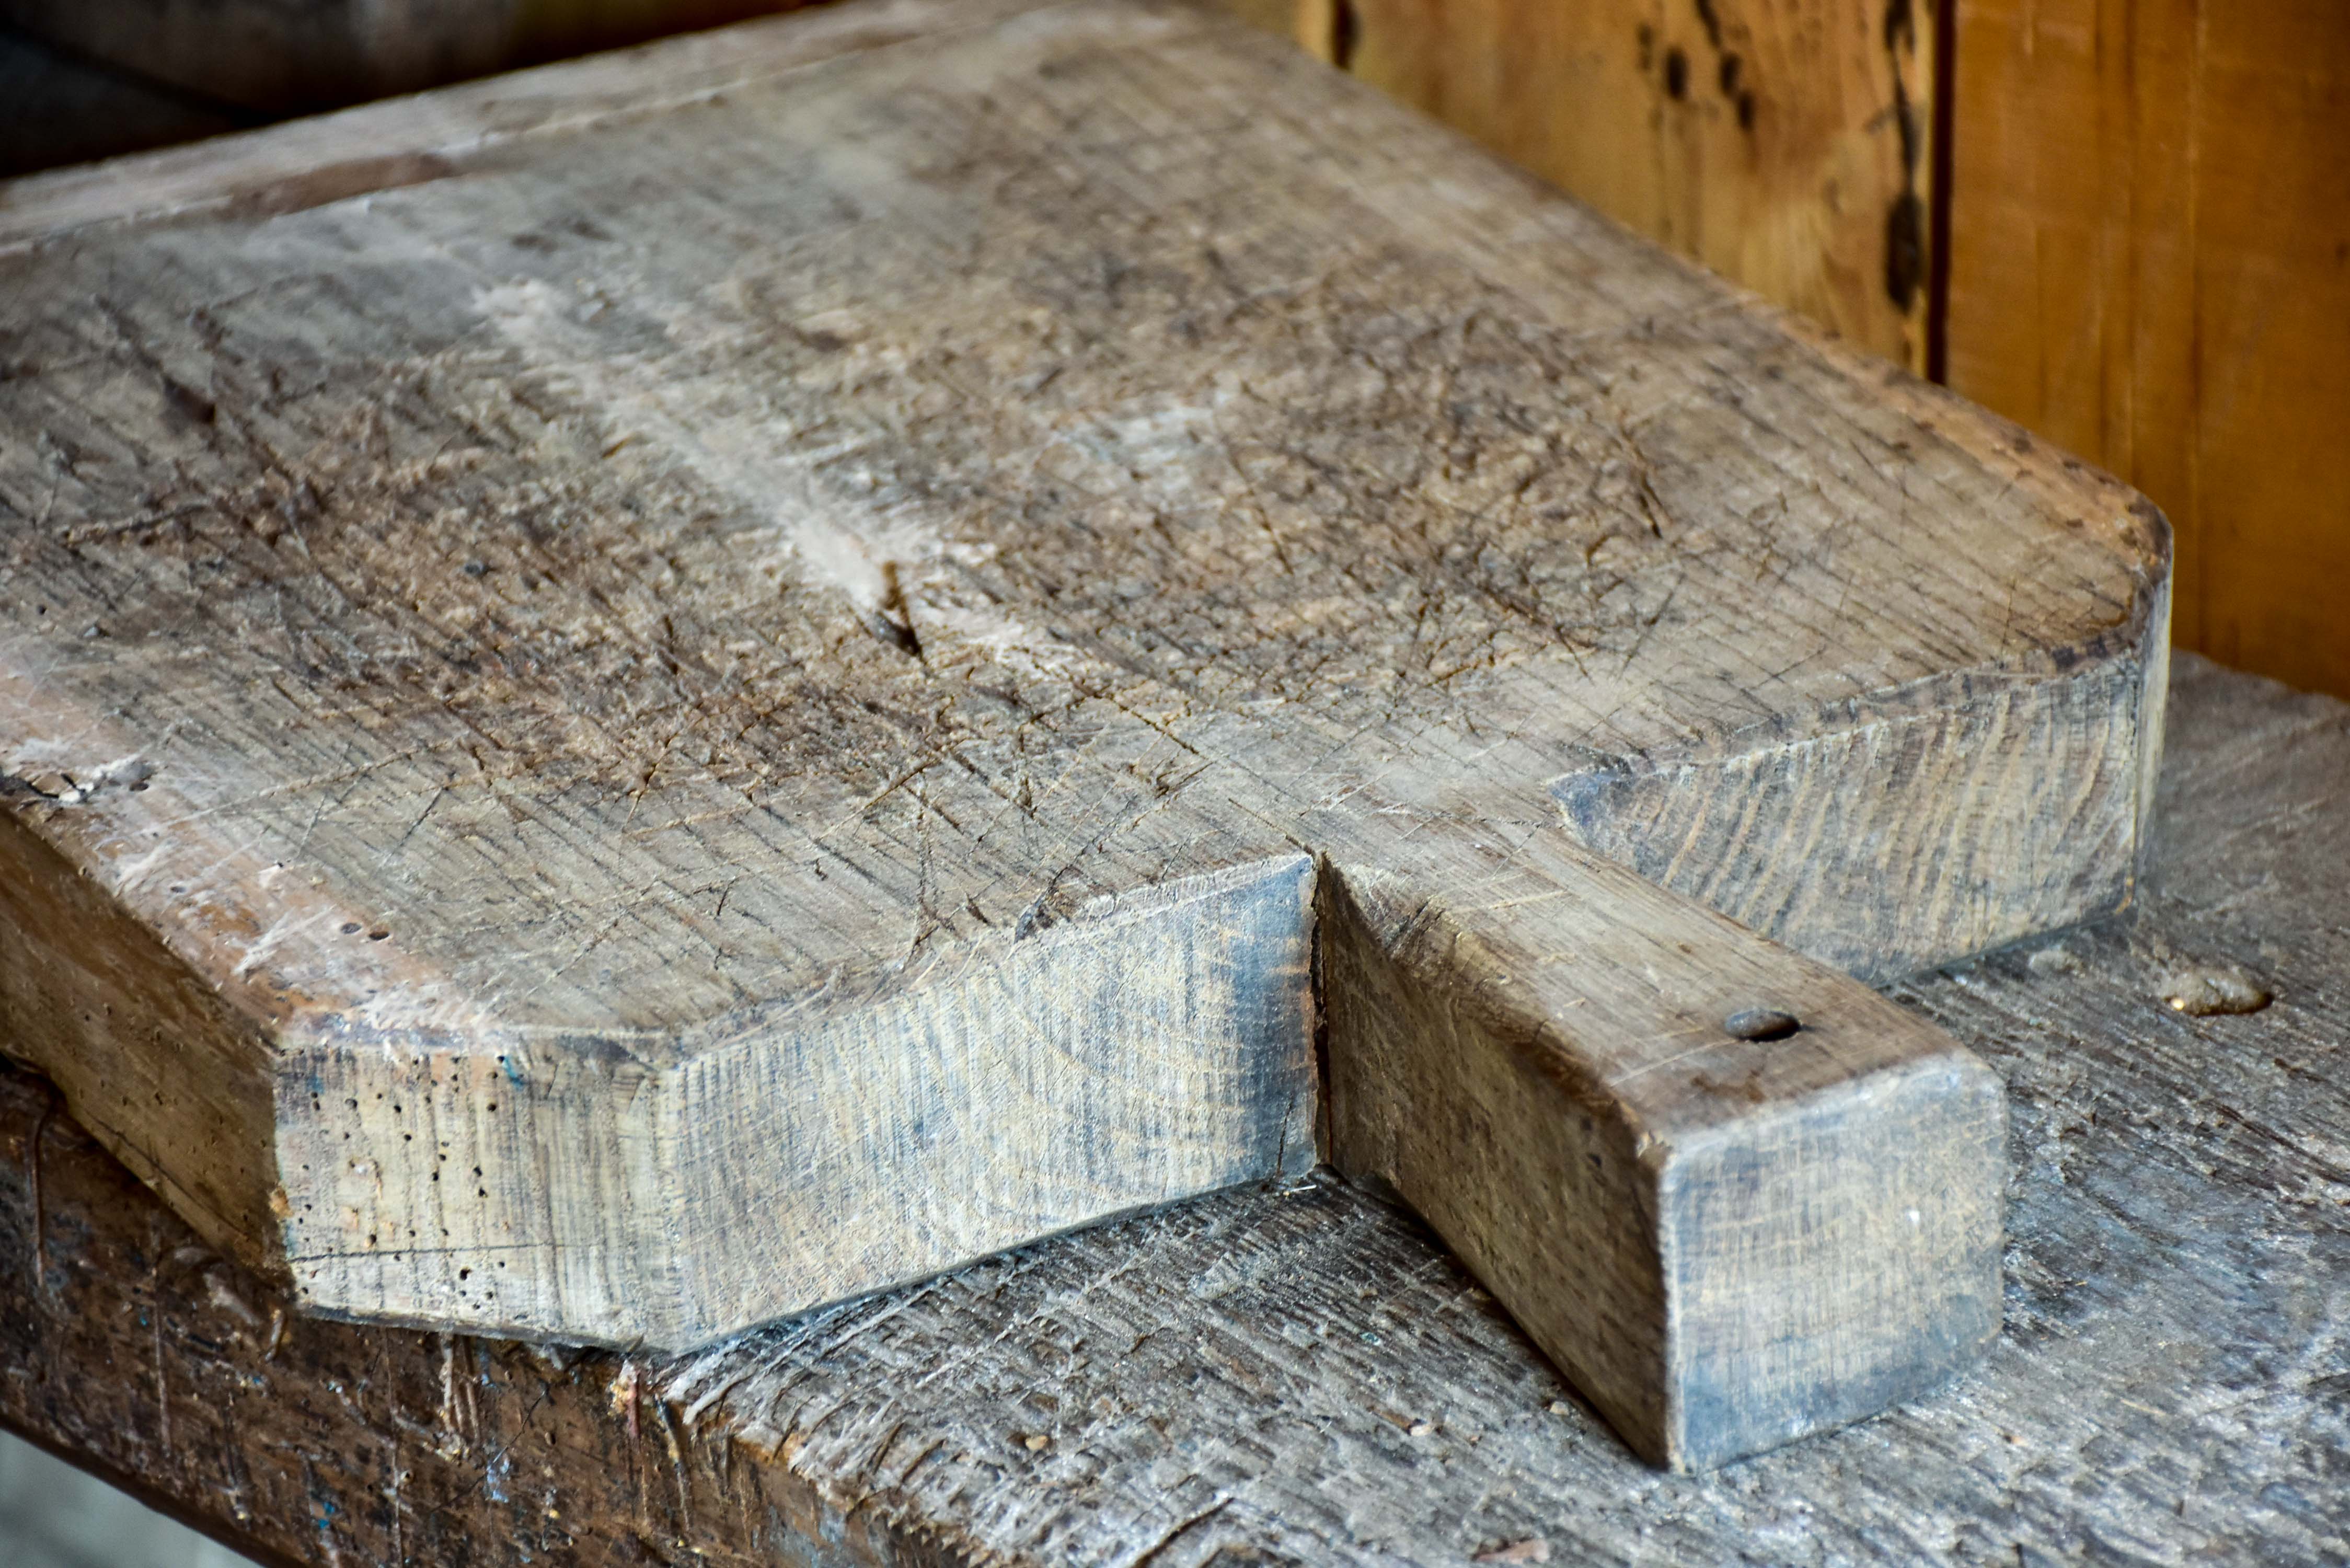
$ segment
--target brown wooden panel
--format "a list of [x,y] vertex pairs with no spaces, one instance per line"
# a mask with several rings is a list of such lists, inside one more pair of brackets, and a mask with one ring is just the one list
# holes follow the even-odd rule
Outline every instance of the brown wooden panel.
[[2350,575],[2350,11],[2333,0],[2230,5],[2197,0],[1968,0],[1958,14],[1949,334],[1950,385],[2127,478],[2167,509],[2178,529],[2177,634],[2183,644],[2299,685],[2350,692],[2350,627],[2339,611]]
[[1929,11],[1906,0],[1223,0],[1230,9],[1261,21],[1281,20],[1310,49],[1448,122],[1637,229],[1874,351],[1925,368],[1932,30]]

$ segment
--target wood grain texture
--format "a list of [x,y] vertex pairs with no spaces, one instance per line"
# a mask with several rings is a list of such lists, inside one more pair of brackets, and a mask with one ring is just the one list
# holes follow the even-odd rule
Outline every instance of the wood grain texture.
[[[205,1231],[328,1312],[580,1340],[677,1345],[949,1267],[1026,1236],[1298,1168],[1311,1098],[1307,863],[1373,871],[1461,911],[1513,857],[1563,898],[1511,934],[1559,976],[1521,1022],[1659,1135],[1661,1193],[1712,1139],[1807,1161],[1807,1097],[1883,1078],[1891,1127],[1925,1126],[1901,1096],[1947,1044],[1572,842],[1639,861],[1648,836],[1580,787],[1690,758],[1831,757],[1759,769],[1742,853],[1808,857],[1830,823],[1866,899],[1741,909],[1764,935],[1898,971],[2104,912],[2129,898],[2156,738],[2167,559],[2161,520],[2124,490],[1890,369],[1808,336],[1338,76],[1183,6],[893,5],[840,8],[10,191],[0,498],[13,514],[0,618],[0,771],[33,887],[13,928],[8,1024],[125,1156],[209,1203]],[[1921,1339],[1901,1308],[1875,1350],[1820,1352],[1852,1389],[1817,1399],[1757,1360],[1754,1407],[1779,1434],[1846,1417],[1907,1334],[1922,1378],[1980,1336],[1979,1313]],[[203,993],[239,1071],[197,1073],[145,1007],[66,1023],[43,998],[94,996],[113,965]],[[1718,1038],[1721,974],[1793,975],[1825,1027],[1774,1048]],[[1977,1298],[1987,1170],[1949,1179],[1915,1257],[1963,1264],[1948,1294]],[[1721,1457],[1763,1428],[1669,1417],[1640,1439],[1668,1459]],[[1678,1286],[1680,1216],[1622,1287]],[[1922,781],[1960,809],[1870,812],[1873,794]],[[120,918],[45,919],[95,889]],[[1605,906],[1623,946],[1585,939]]]
[[[2337,1562],[2350,1548],[2344,1484],[2350,1345],[2350,1099],[2337,1067],[2350,1021],[2350,945],[2338,913],[2350,870],[2350,709],[2186,659],[2178,674],[2154,863],[2136,915],[1898,988],[1894,995],[1983,1056],[2007,1083],[2013,1150],[2004,1334],[1977,1372],[1890,1415],[1705,1477],[1659,1473],[1629,1456],[1429,1234],[1364,1188],[1321,1179],[1233,1194],[1077,1235],[677,1362],[556,1356],[507,1344],[315,1322],[205,1250],[26,1077],[0,1076],[0,1420],[148,1487],[247,1546],[295,1562],[485,1567],[554,1558],[580,1564],[878,1563],[1457,1563],[1539,1539],[1554,1564],[2191,1562],[2271,1567]],[[2276,996],[2260,1013],[2193,1017],[2164,1004],[2165,977],[2178,965],[2243,968]]]
[[[1703,1468],[1870,1415],[1971,1363],[1997,1331],[2005,1122],[1998,1079],[1952,1040],[1818,964],[1748,941],[1730,921],[1663,920],[1642,909],[1670,898],[1619,870],[1615,887],[1548,867],[1538,844],[1497,859],[1471,893],[1432,898],[1411,881],[1377,873],[1348,875],[1327,895],[1321,940],[1329,1037],[1330,1147],[1341,1171],[1385,1179],[1435,1229],[1638,1453],[1669,1468]],[[1801,1023],[1787,1038],[1732,1039],[1722,1021],[1763,1009]]]
[[[1952,260],[1942,327],[1952,385],[2148,492],[2186,528],[2185,644],[2311,688],[2350,692],[2350,659],[2323,592],[2350,571],[2335,502],[2349,479],[2335,462],[2350,348],[2348,177],[2333,151],[2350,128],[2350,22],[2324,0],[2223,15],[2188,0],[1970,0],[1960,8],[1947,251]],[[1686,254],[1913,369],[1927,369],[1935,142],[1933,8],[1860,0],[1728,0],[1687,7],[1629,0],[1561,8],[1504,1],[1432,6],[1411,0],[1224,0],[1224,8],[1300,41]],[[294,41],[316,80],[376,28],[374,77],[345,65],[340,97],[357,97],[662,29],[708,25],[719,13],[681,1],[384,8],[365,21],[350,0],[232,6],[162,0],[125,7],[9,0],[21,22],[61,30],[84,50],[139,56],[140,68],[206,86],[262,67],[283,78]],[[2279,445],[2314,456],[2272,462]]]
[[2182,645],[2304,687],[2350,693],[2350,638],[2338,610],[2350,561],[2342,496],[2350,490],[2350,13],[2324,0],[2244,7],[2179,0],[1967,0],[1959,7],[1949,321],[1950,384],[2143,487],[2179,527],[2178,633]]
[[[2100,727],[2101,716],[2133,709],[2162,692],[2168,618],[2157,610],[2137,657],[2055,691],[1994,681],[1934,694],[1914,706],[1881,700],[1849,723],[1755,730],[1630,757],[1607,757],[1554,784],[1572,832],[1585,844],[1835,967],[1877,981],[1900,978],[1954,952],[1986,950],[2021,935],[2011,912],[2020,885],[2031,908],[2117,909],[2129,898],[2134,849],[2143,850],[2159,738],[2158,711],[2147,711],[2126,738]],[[2082,794],[2137,796],[2137,813],[2082,815],[2072,803]],[[1895,857],[1887,846],[1913,842],[1932,848]]]
[[[957,958],[949,973],[870,1005],[823,1009],[797,999],[728,1015],[664,1072],[613,1049],[516,1037],[493,1056],[470,1039],[390,1064],[374,1040],[314,1052],[279,1079],[277,1161],[292,1194],[286,1244],[305,1294],[337,1313],[608,1343],[687,1345],[783,1313],[852,1296],[1124,1211],[1311,1168],[1315,1155],[1308,861],[1296,857],[1097,900],[1049,931]],[[430,1158],[398,1158],[429,1138]]]
[[[847,55],[887,46],[938,26],[938,6],[917,0],[869,0],[866,5],[822,8],[788,26],[727,30],[667,40],[648,51],[623,51],[450,88],[400,103],[321,116],[260,133],[224,136],[91,168],[52,171],[0,185],[0,251],[61,238],[82,228],[234,208],[261,219],[420,183],[450,171],[450,160],[481,155],[499,144],[540,134],[558,135],[708,101],[735,88]],[[975,22],[1021,6],[977,0],[964,9]]]
[[1295,37],[1313,52],[1445,121],[1639,232],[1868,349],[1922,371],[1926,367],[1934,47],[1930,9],[1894,0],[1606,0],[1568,5],[1523,0],[1225,0],[1229,9]]

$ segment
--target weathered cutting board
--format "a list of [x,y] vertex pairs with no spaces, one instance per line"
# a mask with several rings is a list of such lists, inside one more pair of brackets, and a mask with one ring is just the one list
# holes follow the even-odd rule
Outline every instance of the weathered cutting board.
[[2157,754],[2168,565],[2161,519],[2127,492],[1899,372],[1818,341],[1339,77],[1202,13],[1115,0],[902,0],[847,5],[0,190],[0,1033],[62,1084],[76,1114],[198,1227],[331,1314],[559,1339],[681,1346],[1112,1214],[1332,1161],[1395,1182],[1643,1455],[1704,1465],[1863,1415],[1963,1364],[1997,1328],[2003,1106],[1996,1078],[1946,1037],[1835,971],[1890,976],[2126,904]]

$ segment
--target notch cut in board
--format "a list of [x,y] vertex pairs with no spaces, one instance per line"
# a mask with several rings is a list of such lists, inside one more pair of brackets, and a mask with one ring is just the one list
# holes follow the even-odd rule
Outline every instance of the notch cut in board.
[[[1857,1417],[1961,1365],[1996,1328],[2002,1104],[1986,1068],[1842,972],[1892,976],[2127,904],[2158,742],[2168,538],[2142,501],[1975,409],[1804,332],[1332,72],[1176,5],[858,3],[5,188],[0,306],[15,370],[0,392],[0,1029],[62,1085],[78,1116],[203,1231],[330,1314],[492,1334],[679,1347],[1107,1216],[1329,1159],[1396,1184],[1644,1457],[1700,1467]],[[1722,1021],[1760,1008],[1802,1020],[1792,1036],[1737,1039]]]

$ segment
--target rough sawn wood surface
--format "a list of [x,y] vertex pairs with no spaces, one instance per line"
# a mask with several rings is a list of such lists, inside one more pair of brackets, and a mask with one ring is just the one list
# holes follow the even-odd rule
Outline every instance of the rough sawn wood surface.
[[[304,1563],[521,1564],[1040,1563],[1451,1563],[1540,1539],[1553,1564],[2319,1564],[2350,1555],[2350,708],[2186,659],[2177,678],[2152,887],[2137,918],[2015,950],[1893,992],[1982,1054],[2008,1083],[2014,1139],[2004,1334],[1981,1368],[1902,1411],[1698,1479],[1655,1473],[1625,1452],[1426,1231],[1364,1190],[1323,1180],[1239,1193],[1062,1240],[675,1363],[594,1353],[564,1366],[519,1345],[292,1319],[282,1298],[204,1247],[20,1075],[0,1078],[0,1415],[11,1427],[144,1485],[247,1547]],[[2235,970],[2275,996],[2261,1012],[2195,1017],[2163,1002],[2193,972]]]
[[[1866,1415],[1971,1359],[1995,1324],[2002,1100],[1980,1063],[1832,967],[1881,978],[2117,908],[2130,897],[2156,750],[2168,561],[2161,520],[2129,493],[1956,401],[1803,332],[1372,93],[1204,10],[1131,0],[889,0],[741,29],[719,88],[707,40],[271,130],[214,149],[198,192],[184,157],[111,170],[104,216],[68,201],[88,172],[4,193],[0,587],[0,1016],[90,1127],[219,1246],[290,1272],[306,1305],[375,1321],[671,1350],[935,1272],[1044,1235],[1314,1163],[1318,1041],[1333,1064],[1321,1153],[1392,1179],[1638,1449],[1664,1464],[1708,1464]],[[1802,1019],[1787,1038],[1737,1038],[1722,1021],[1761,1008]]]

